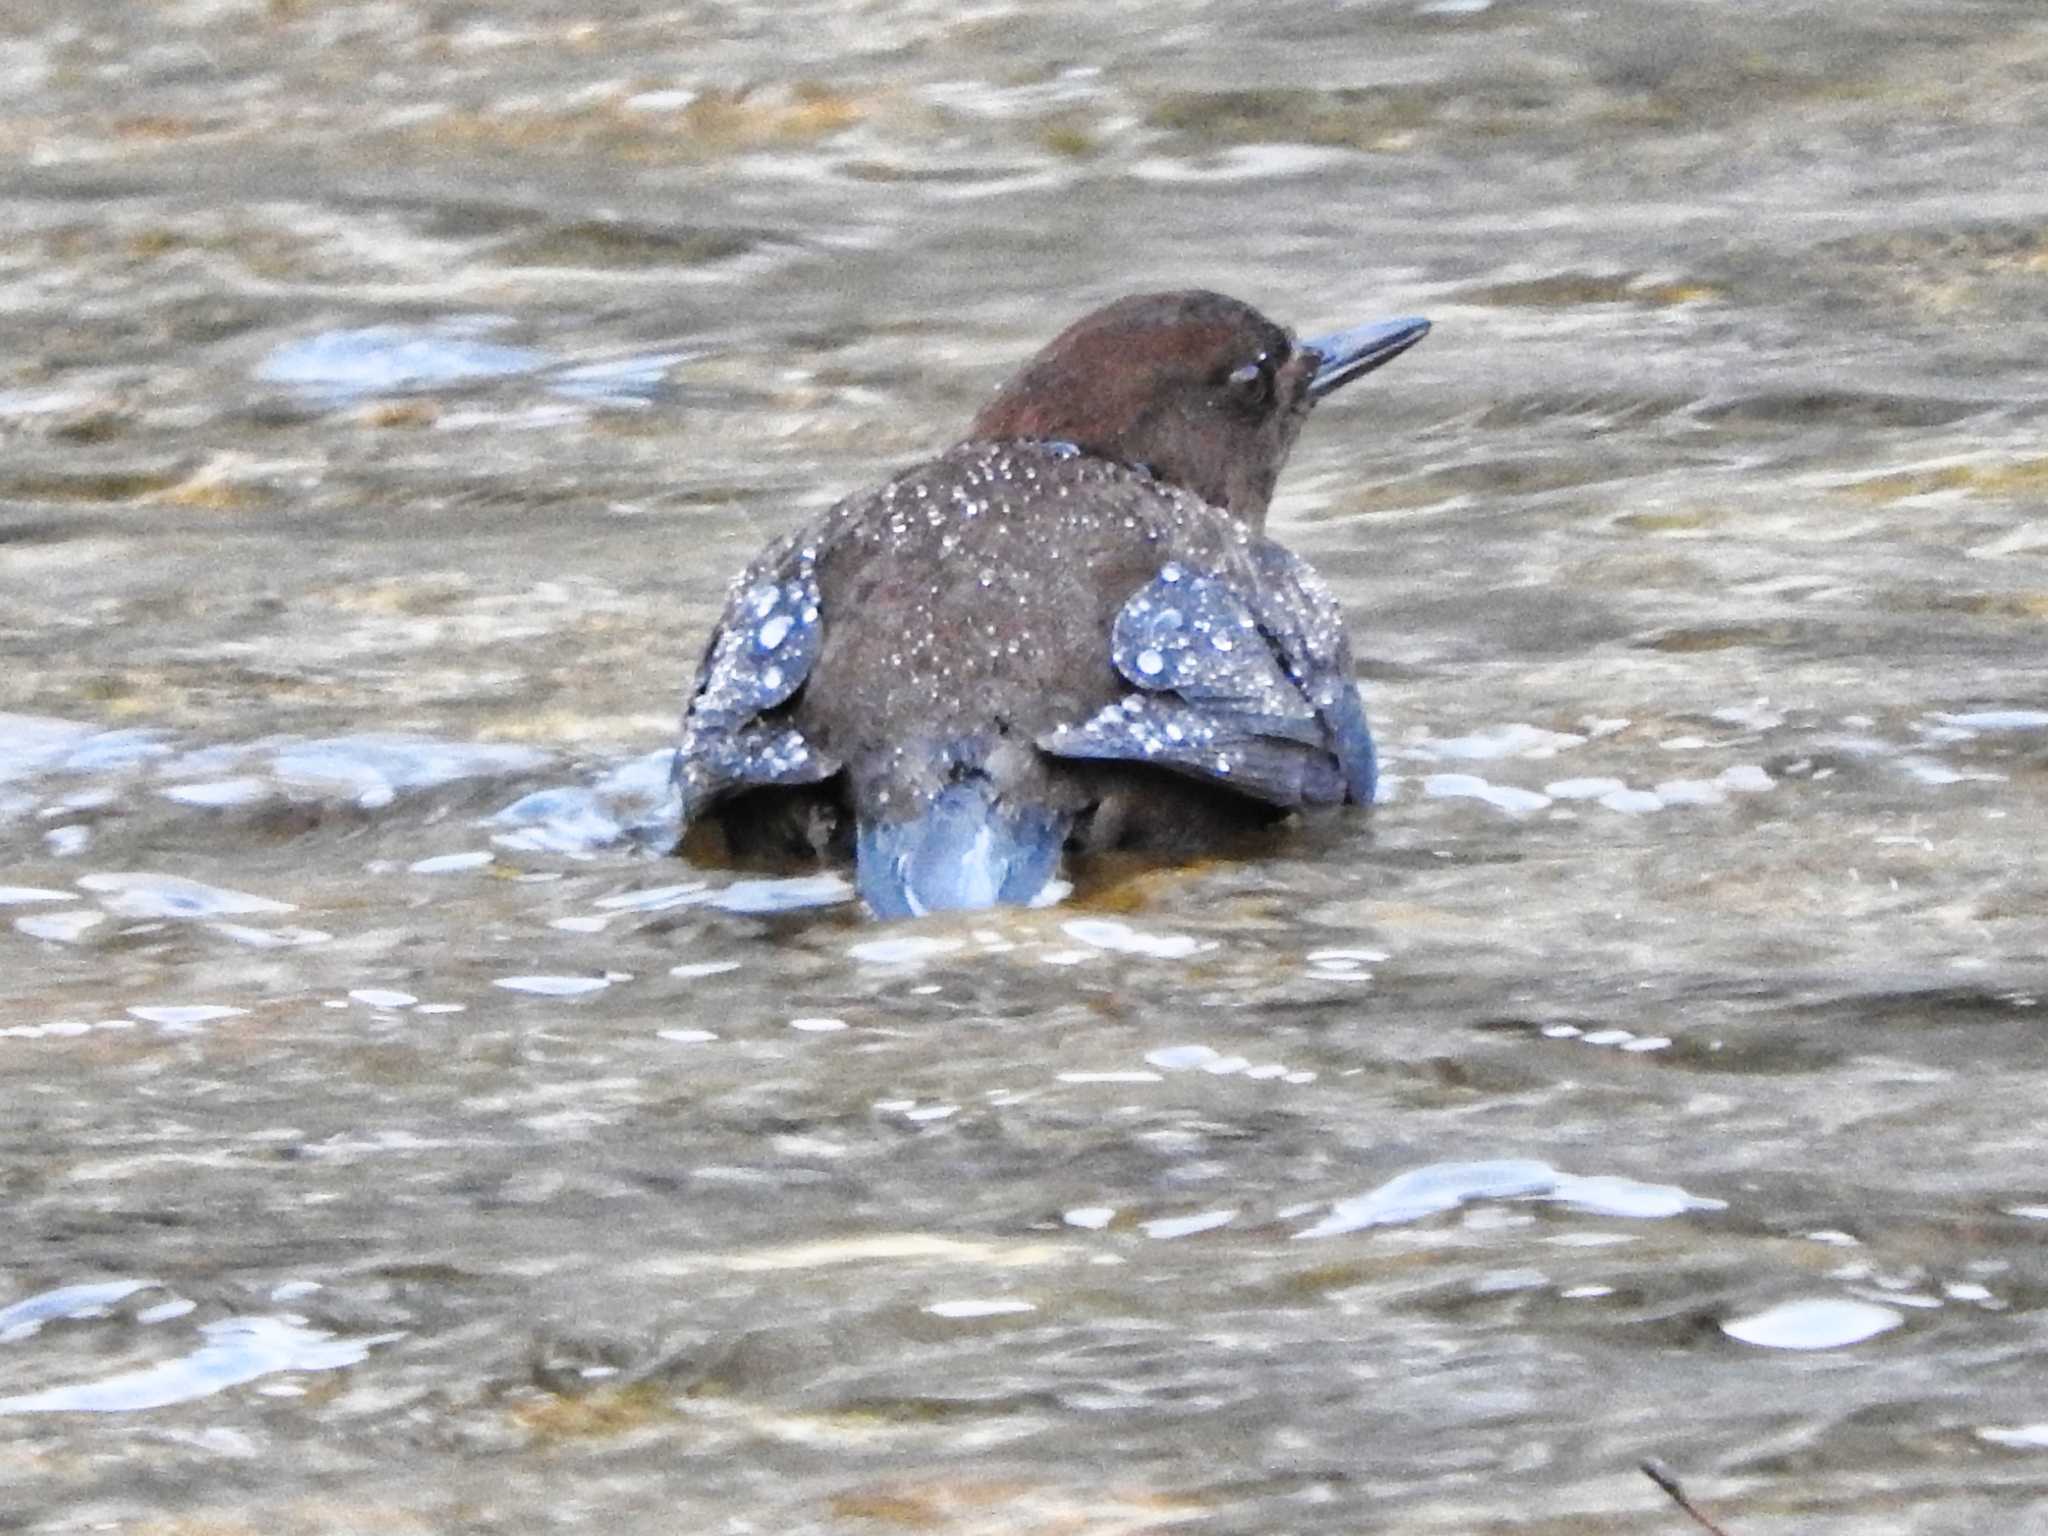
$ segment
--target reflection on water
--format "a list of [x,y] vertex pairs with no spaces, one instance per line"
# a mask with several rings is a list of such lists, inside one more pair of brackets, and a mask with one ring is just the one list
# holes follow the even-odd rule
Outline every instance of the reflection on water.
[[254,369],[256,378],[292,386],[327,404],[342,404],[368,396],[529,373],[541,366],[542,356],[533,350],[486,342],[476,334],[491,328],[489,317],[470,317],[465,321],[444,322],[438,330],[413,330],[388,325],[326,332],[273,349]]
[[[505,345],[482,339],[503,324],[502,317],[468,316],[445,319],[430,329],[384,325],[348,330],[330,330],[280,345],[258,363],[252,374],[259,380],[291,387],[309,404],[329,408],[361,403],[375,396],[422,393],[545,371],[546,386],[555,394],[588,404],[633,407],[649,405],[662,389],[671,368],[693,359],[692,352],[643,355],[572,365],[554,365],[536,349]],[[441,418],[441,426],[490,424],[487,415]]]
[[1562,1174],[1546,1164],[1531,1159],[1498,1162],[1436,1165],[1407,1172],[1369,1193],[1337,1201],[1327,1217],[1296,1235],[1305,1238],[1326,1238],[1381,1225],[1409,1222],[1450,1211],[1474,1200],[1528,1199],[1553,1200],[1597,1214],[1642,1218],[1673,1216],[1687,1211],[1725,1209],[1726,1201],[1696,1197],[1674,1186],[1648,1185],[1624,1178]]
[[[289,1317],[226,1318],[200,1325],[203,1342],[179,1358],[109,1377],[0,1398],[0,1413],[112,1413],[159,1408],[191,1402],[271,1375],[326,1371],[361,1363],[374,1347],[404,1337],[399,1332],[357,1340],[336,1340],[323,1331],[307,1328]],[[262,1389],[271,1395],[297,1396],[304,1388],[281,1382]],[[151,1322],[176,1313],[160,1312]],[[191,1305],[179,1297],[171,1305]]]
[[[398,1333],[341,1341],[290,1314],[219,1318],[196,1325],[202,1342],[177,1357],[99,1378],[0,1398],[0,1413],[120,1412],[157,1408],[188,1402],[270,1375],[331,1370],[362,1362],[374,1347],[402,1338]],[[0,1344],[15,1345],[34,1338],[51,1324],[101,1323],[116,1331],[169,1323],[195,1313],[199,1304],[153,1280],[120,1280],[59,1287],[0,1308]],[[317,1283],[298,1281],[273,1287],[270,1301],[293,1301],[321,1289]],[[297,1395],[304,1389],[292,1383],[275,1383],[263,1389],[271,1395]],[[162,1299],[134,1303],[139,1293],[162,1293]]]
[[[0,1465],[24,1530],[529,1529],[566,1520],[703,1530],[1645,1530],[1675,1519],[1632,1469],[1659,1454],[1731,1531],[2002,1530],[2040,1501],[2047,1191],[2038,1159],[2048,718],[2040,300],[2048,238],[2033,88],[2048,58],[2032,0],[1695,6],[1656,0],[1271,7],[1231,19],[1075,6],[423,7],[333,2],[50,8],[0,36],[0,650]],[[1308,331],[1371,311],[1429,313],[1432,341],[1308,425],[1275,516],[1348,604],[1387,770],[1374,816],[1307,821],[1254,859],[1104,876],[1041,910],[868,924],[839,872],[758,879],[671,861],[666,742],[724,583],[767,538],[944,441],[1010,364],[1112,293],[1188,282],[1224,287]]]

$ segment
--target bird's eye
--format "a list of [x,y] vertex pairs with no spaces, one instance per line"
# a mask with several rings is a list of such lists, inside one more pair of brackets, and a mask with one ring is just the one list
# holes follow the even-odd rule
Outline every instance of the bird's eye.
[[1227,386],[1233,399],[1242,406],[1249,408],[1262,407],[1270,400],[1273,387],[1273,375],[1269,363],[1262,358],[1236,369],[1227,376]]

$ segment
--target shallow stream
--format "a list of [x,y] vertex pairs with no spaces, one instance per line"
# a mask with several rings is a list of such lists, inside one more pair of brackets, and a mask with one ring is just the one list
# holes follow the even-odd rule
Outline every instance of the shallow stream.
[[[1734,1536],[2029,1530],[2048,1522],[2048,866],[2048,332],[2048,16],[2035,0],[1431,0],[1234,7],[311,0],[15,7],[0,31],[0,1530],[207,1536],[343,1531],[1639,1533],[1684,1528],[1635,1463],[1659,1455]],[[1048,909],[888,927],[862,921],[840,879],[744,879],[648,854],[679,697],[728,578],[766,538],[948,440],[1007,369],[1091,305],[1125,290],[1221,287],[1306,330],[1412,311],[1436,322],[1428,342],[1317,414],[1283,483],[1274,523],[1348,604],[1388,778],[1374,814],[1301,827],[1264,858],[1141,875]]]

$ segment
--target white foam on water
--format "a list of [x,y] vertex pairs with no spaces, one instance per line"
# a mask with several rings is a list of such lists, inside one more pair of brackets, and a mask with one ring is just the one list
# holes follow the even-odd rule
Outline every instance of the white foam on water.
[[184,1005],[141,1005],[125,1009],[132,1018],[157,1025],[167,1033],[191,1032],[206,1024],[227,1018],[247,1015],[247,1009],[225,1005],[207,1004]]
[[250,947],[267,949],[305,946],[332,941],[333,935],[324,931],[301,927],[285,926],[274,929],[261,929],[232,923],[220,922],[207,925],[210,931]]
[[12,922],[15,929],[26,936],[56,943],[77,943],[91,930],[107,919],[102,912],[72,910],[19,917]]
[[901,966],[915,965],[953,953],[965,947],[962,940],[922,935],[910,935],[869,940],[849,946],[847,953],[849,957],[865,964]]
[[1722,787],[1708,780],[1690,779],[1674,779],[1660,782],[1654,786],[1654,794],[1667,805],[1681,805],[1704,806],[1724,803],[1726,794]]
[[1141,1223],[1142,1230],[1150,1237],[1163,1240],[1192,1235],[1222,1227],[1235,1220],[1239,1213],[1235,1208],[1207,1211],[1186,1216],[1156,1219]]
[[1605,809],[1624,814],[1647,814],[1664,808],[1664,803],[1658,794],[1648,791],[1624,788],[1614,790],[1600,796],[1597,803]]
[[[552,370],[546,378],[550,391],[575,401],[616,406],[645,407],[663,390],[669,370],[702,354],[690,352],[636,355]],[[665,748],[662,755],[666,760],[671,754]],[[622,104],[630,108],[634,97]]]
[[1858,1343],[1901,1326],[1904,1315],[1891,1307],[1854,1299],[1826,1297],[1792,1300],[1746,1316],[1723,1321],[1720,1328],[1729,1337],[1755,1346],[1786,1350],[1828,1350]]
[[1624,780],[1608,777],[1583,777],[1555,781],[1544,785],[1544,792],[1556,800],[1597,800],[1605,795],[1628,790]]
[[593,905],[605,911],[658,911],[702,901],[710,889],[708,881],[696,880],[621,893],[598,899]]
[[1511,786],[1497,786],[1476,775],[1453,773],[1431,774],[1423,780],[1424,793],[1431,798],[1475,798],[1512,814],[1523,814],[1545,808],[1552,803],[1549,796],[1533,791]]
[[1939,787],[1966,782],[2002,782],[2008,778],[2006,774],[1985,770],[1961,769],[1928,757],[1917,755],[1908,755],[1896,759],[1898,768],[1919,783]]
[[2048,1449],[2048,1421],[2024,1426],[1984,1426],[1975,1431],[1977,1437],[1989,1443],[2013,1449]]
[[1083,918],[1066,921],[1060,926],[1063,933],[1093,948],[1160,959],[1182,959],[1220,947],[1216,941],[1204,941],[1189,935],[1146,933],[1126,923],[1112,919]]
[[106,1316],[109,1307],[137,1292],[161,1284],[154,1279],[127,1279],[69,1285],[35,1294],[0,1308],[0,1343],[12,1343],[32,1336],[48,1321]]
[[345,1340],[281,1316],[230,1317],[201,1325],[202,1345],[184,1357],[98,1379],[0,1398],[0,1413],[139,1411],[195,1401],[274,1373],[329,1371],[362,1363],[374,1347],[404,1338],[400,1331]]
[[417,874],[438,874],[458,872],[485,867],[494,861],[495,855],[488,850],[472,850],[422,858],[407,866],[408,873]]
[[2027,709],[2006,709],[1961,713],[1936,713],[1932,718],[1944,724],[1972,731],[2007,731],[2048,729],[2048,711]]
[[1085,1071],[1063,1072],[1056,1075],[1056,1081],[1074,1085],[1097,1084],[1134,1084],[1163,1082],[1164,1078],[1159,1072],[1147,1071],[1122,1071],[1112,1070],[1095,1072]]
[[1774,729],[1786,723],[1782,712],[1771,707],[1768,699],[1760,698],[1748,704],[1724,707],[1713,711],[1713,719],[1754,731],[1764,731]]
[[1203,1067],[1219,1058],[1219,1053],[1209,1046],[1198,1044],[1163,1047],[1146,1053],[1144,1058],[1149,1064],[1167,1070],[1190,1070]]
[[0,712],[0,782],[29,778],[43,772],[62,770],[66,762],[95,732],[95,726],[62,719]]
[[195,918],[284,913],[296,910],[293,904],[175,876],[152,872],[107,872],[81,876],[76,884],[100,896],[102,906],[117,916],[132,918]]
[[275,793],[275,787],[258,778],[243,776],[228,779],[179,784],[159,789],[159,795],[175,802],[202,808],[227,808],[249,805],[265,800]]
[[490,824],[510,826],[517,830],[492,835],[492,843],[498,847],[514,851],[556,853],[584,858],[623,839],[626,827],[587,789],[575,787],[538,790],[522,797],[488,818]]
[[1004,1298],[1000,1299],[959,1299],[930,1303],[922,1309],[932,1315],[952,1319],[966,1319],[1031,1313],[1037,1310],[1035,1304],[1021,1300]]
[[371,988],[351,989],[348,995],[352,1000],[372,1007],[386,1009],[401,1009],[410,1007],[418,1002],[418,998],[410,993],[395,990]]
[[1560,1172],[1549,1164],[1529,1158],[1490,1161],[1437,1163],[1410,1170],[1364,1194],[1337,1200],[1322,1220],[1295,1235],[1296,1239],[1327,1238],[1379,1226],[1404,1224],[1447,1212],[1471,1201],[1537,1199],[1553,1201],[1595,1214],[1640,1219],[1668,1217],[1688,1212],[1725,1209],[1724,1201],[1692,1195],[1678,1186],[1650,1184],[1615,1176],[1581,1176]]
[[1357,152],[1342,148],[1282,143],[1244,144],[1193,159],[1146,157],[1135,162],[1127,173],[1139,180],[1167,183],[1200,183],[1271,182],[1288,177],[1316,174],[1357,164]]
[[532,349],[489,342],[477,336],[487,322],[473,316],[432,327],[390,324],[326,330],[278,345],[258,363],[253,373],[258,380],[289,386],[314,397],[338,403],[377,394],[418,390],[530,373],[545,365],[545,354]]
[[399,792],[438,786],[468,778],[501,776],[530,770],[548,762],[548,754],[536,748],[514,744],[463,742],[400,734],[367,733],[297,742],[278,749],[272,770],[284,782],[318,790],[345,793],[366,809],[390,804]]
[[1586,736],[1549,730],[1524,723],[1511,723],[1486,727],[1462,737],[1427,738],[1403,744],[1402,755],[1432,761],[1452,760],[1483,761],[1509,758],[1546,759],[1585,742]]
[[745,915],[767,915],[843,903],[854,899],[853,886],[836,872],[817,875],[779,879],[754,879],[737,881],[704,897],[702,904],[731,913]]
[[582,996],[602,990],[611,984],[603,977],[548,975],[520,975],[495,979],[491,985],[507,990],[530,994],[558,997]]

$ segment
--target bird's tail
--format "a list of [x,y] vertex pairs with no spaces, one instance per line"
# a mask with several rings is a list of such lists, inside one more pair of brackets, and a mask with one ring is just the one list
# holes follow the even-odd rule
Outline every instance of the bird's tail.
[[1055,875],[1071,817],[1039,807],[1002,805],[994,782],[978,773],[952,782],[919,816],[897,823],[863,822],[858,831],[856,880],[861,896],[878,917],[895,918],[1030,902]]

